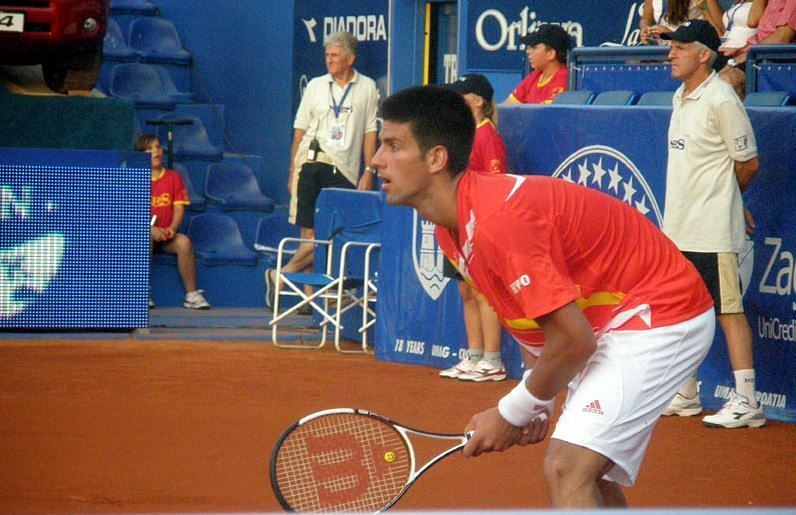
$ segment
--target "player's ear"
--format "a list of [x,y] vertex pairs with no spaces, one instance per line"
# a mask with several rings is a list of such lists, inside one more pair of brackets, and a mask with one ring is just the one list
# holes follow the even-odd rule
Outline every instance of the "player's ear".
[[444,171],[446,171],[448,163],[448,149],[441,145],[437,145],[428,150],[426,157],[426,161],[429,167],[430,173],[438,173]]

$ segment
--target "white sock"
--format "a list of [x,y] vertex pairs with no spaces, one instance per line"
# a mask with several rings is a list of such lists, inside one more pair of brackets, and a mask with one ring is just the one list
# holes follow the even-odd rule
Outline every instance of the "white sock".
[[471,361],[476,362],[480,361],[483,357],[484,353],[483,349],[469,349],[468,352],[468,359]]
[[736,392],[746,398],[752,407],[757,407],[758,404],[755,395],[755,369],[745,369],[743,370],[734,370],[734,375],[736,388]]
[[698,387],[696,377],[695,375],[691,375],[687,380],[685,384],[680,388],[679,392],[682,396],[690,399],[696,397],[698,394]]
[[500,352],[484,352],[483,356],[483,360],[497,362],[501,361],[501,356]]

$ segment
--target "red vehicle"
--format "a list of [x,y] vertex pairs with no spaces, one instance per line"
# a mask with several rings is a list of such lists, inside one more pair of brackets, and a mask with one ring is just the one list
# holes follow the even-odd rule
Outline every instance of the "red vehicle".
[[0,64],[21,65],[41,64],[45,82],[50,89],[63,93],[73,90],[91,90],[96,82],[102,57],[102,45],[107,26],[110,0],[0,0]]

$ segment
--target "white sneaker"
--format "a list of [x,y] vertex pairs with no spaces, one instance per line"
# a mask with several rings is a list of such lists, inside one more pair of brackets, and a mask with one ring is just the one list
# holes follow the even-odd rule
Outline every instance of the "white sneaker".
[[702,412],[702,407],[698,394],[691,398],[686,397],[678,392],[664,411],[662,416],[670,416],[675,415],[685,417],[697,415]]
[[210,305],[203,295],[203,290],[198,290],[186,294],[183,305],[185,308],[192,309],[199,309],[201,310],[210,309]]
[[503,362],[500,360],[481,360],[476,365],[475,369],[468,373],[462,374],[457,378],[461,380],[479,382],[490,381],[500,381],[505,380],[507,376]]
[[730,398],[716,414],[707,416],[703,418],[703,424],[708,427],[723,428],[760,427],[766,423],[762,406],[758,404],[756,408],[750,405],[747,398],[733,391]]
[[450,368],[443,370],[439,373],[439,376],[447,378],[460,378],[461,375],[469,373],[475,370],[478,362],[467,359],[463,359],[462,361]]

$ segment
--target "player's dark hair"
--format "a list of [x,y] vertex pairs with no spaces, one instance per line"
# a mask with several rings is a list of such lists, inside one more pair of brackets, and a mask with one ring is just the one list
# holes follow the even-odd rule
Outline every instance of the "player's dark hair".
[[425,154],[431,148],[438,145],[445,147],[448,152],[449,171],[453,176],[467,168],[475,132],[475,123],[472,112],[461,95],[449,89],[436,86],[423,86],[404,89],[386,98],[381,107],[381,117],[386,121],[401,123],[408,123],[421,151]]

